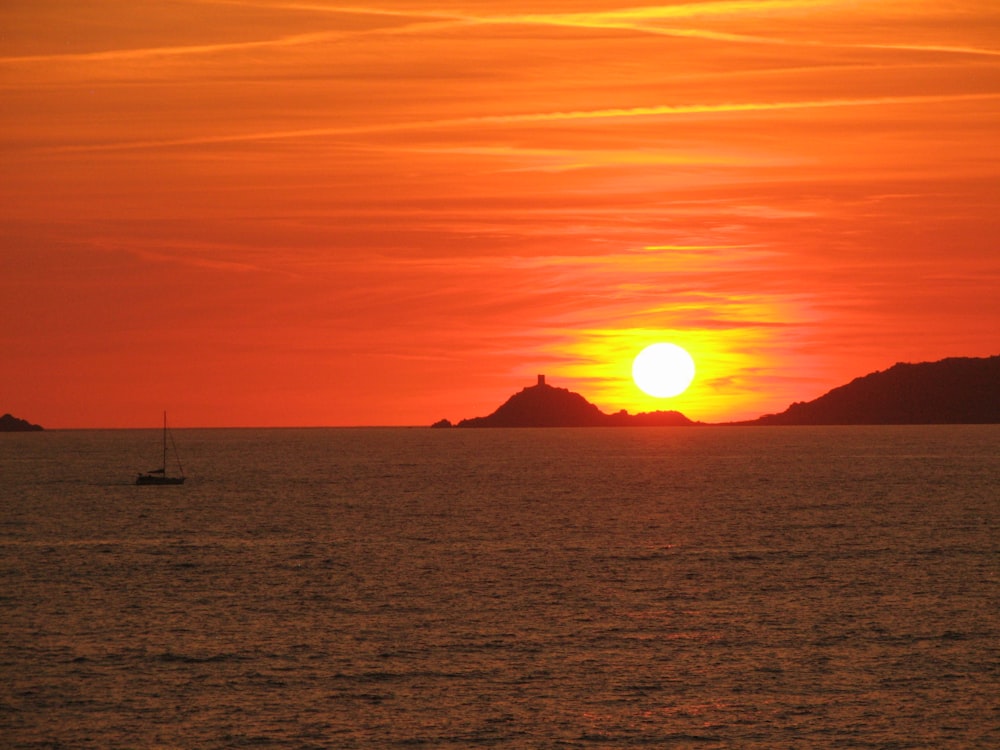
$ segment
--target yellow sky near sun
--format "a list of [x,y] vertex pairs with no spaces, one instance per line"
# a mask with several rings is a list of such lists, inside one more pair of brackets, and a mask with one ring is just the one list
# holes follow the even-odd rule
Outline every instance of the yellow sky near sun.
[[[1,408],[55,426],[144,424],[169,400],[180,424],[418,424],[486,413],[541,371],[609,411],[671,408],[706,421],[754,417],[815,396],[857,375],[900,361],[998,353],[997,262],[1000,107],[1000,7],[993,2],[805,1],[634,3],[589,2],[386,2],[368,6],[319,2],[11,0],[0,9],[0,170],[0,343],[10,364],[0,376]],[[644,345],[664,338],[694,353],[699,375],[689,392],[668,401],[644,397],[629,380],[631,357]]]

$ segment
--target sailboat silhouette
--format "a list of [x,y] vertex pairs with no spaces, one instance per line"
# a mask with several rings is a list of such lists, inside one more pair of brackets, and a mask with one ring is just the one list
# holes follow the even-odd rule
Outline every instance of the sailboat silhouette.
[[167,455],[167,440],[168,434],[166,413],[164,410],[163,421],[163,450],[161,467],[138,475],[136,479],[136,485],[179,485],[184,483],[185,478],[175,446],[171,435],[171,441],[179,472],[179,476],[170,476],[166,475]]

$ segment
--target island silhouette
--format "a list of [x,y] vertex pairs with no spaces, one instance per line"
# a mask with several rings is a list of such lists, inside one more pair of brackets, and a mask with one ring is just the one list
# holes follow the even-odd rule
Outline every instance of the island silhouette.
[[[768,414],[750,421],[719,423],[727,425],[862,425],[889,424],[983,424],[1000,423],[1000,355],[984,358],[952,358],[916,364],[899,363],[883,371],[876,371],[830,391],[811,402],[795,402],[780,414]],[[444,418],[431,426],[436,428],[529,427],[694,426],[707,424],[693,421],[677,411],[657,411],[632,415],[624,410],[611,414],[604,413],[580,394],[547,384],[544,375],[539,375],[537,383],[516,393],[488,416],[463,419],[454,425]]]
[[[690,425],[694,423],[678,411],[662,411],[632,415],[623,410],[613,414],[606,414],[579,394],[564,388],[559,388],[546,384],[544,375],[539,375],[536,385],[528,387],[515,394],[488,416],[463,419],[455,427],[582,427],[639,425],[652,426],[667,426]],[[449,427],[454,426],[447,420],[442,420],[431,426],[436,427]]]

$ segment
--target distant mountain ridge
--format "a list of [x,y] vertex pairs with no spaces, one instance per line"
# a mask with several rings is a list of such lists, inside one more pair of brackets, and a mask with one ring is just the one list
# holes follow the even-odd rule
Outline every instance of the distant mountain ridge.
[[0,432],[12,432],[35,431],[40,431],[44,429],[39,425],[33,424],[25,420],[17,418],[6,412],[0,419]]
[[950,358],[928,363],[899,363],[883,371],[876,371],[837,388],[812,401],[794,403],[781,413],[764,415],[758,419],[738,424],[764,425],[939,424],[983,424],[1000,423],[1000,355],[984,358]]
[[[755,420],[725,423],[729,425],[991,424],[1000,422],[1000,355],[984,358],[953,358],[919,364],[899,363],[886,370],[871,373],[832,390],[813,401],[794,403],[781,413],[765,415]],[[460,420],[456,427],[569,427],[618,426],[692,426],[706,424],[693,421],[677,411],[659,411],[632,415],[623,410],[613,414],[606,414],[578,393],[548,385],[540,374],[537,384],[516,393],[490,415]],[[449,420],[441,420],[433,427],[453,427]]]

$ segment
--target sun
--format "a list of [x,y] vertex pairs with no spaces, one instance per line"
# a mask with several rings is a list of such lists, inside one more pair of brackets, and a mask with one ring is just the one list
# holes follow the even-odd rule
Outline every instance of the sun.
[[682,393],[689,387],[695,376],[695,364],[690,354],[681,347],[671,343],[655,343],[643,349],[634,359],[632,369],[633,380],[642,391],[651,396],[661,398],[676,396]]

